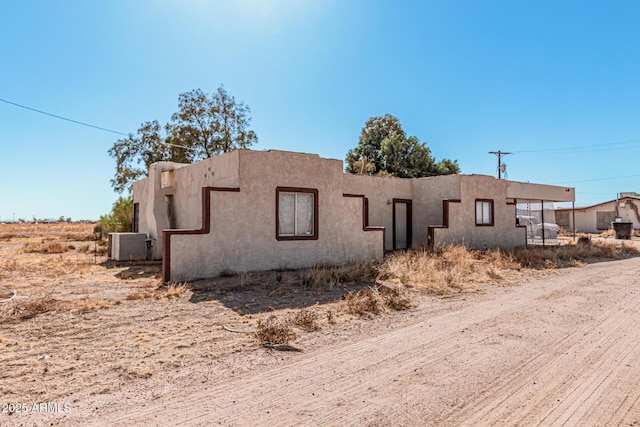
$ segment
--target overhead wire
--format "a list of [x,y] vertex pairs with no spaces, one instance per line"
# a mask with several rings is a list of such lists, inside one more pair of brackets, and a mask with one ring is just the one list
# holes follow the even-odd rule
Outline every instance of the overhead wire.
[[555,148],[546,149],[528,150],[513,151],[514,154],[546,154],[567,153],[565,154],[588,152],[605,151],[640,148],[640,139],[636,139],[632,140],[615,142],[595,144],[583,146],[578,146]]
[[586,182],[605,181],[610,180],[625,179],[629,178],[640,177],[640,174],[635,174],[637,175],[631,175],[615,177],[600,178],[581,180],[570,181],[556,182],[551,184],[566,184],[579,183]]
[[[129,136],[130,134],[125,133],[102,127],[84,122],[72,119],[37,109],[20,104],[7,100],[0,98],[0,101],[14,106],[45,115],[49,116],[76,124],[100,130],[123,136]],[[159,144],[171,147],[175,147],[184,149],[189,150],[195,150],[195,148],[165,142],[157,141]]]
[[128,136],[128,134],[117,131],[94,125],[76,120],[54,114],[23,105],[10,101],[0,98],[0,101],[14,106],[49,116],[81,125],[112,133],[120,135]]

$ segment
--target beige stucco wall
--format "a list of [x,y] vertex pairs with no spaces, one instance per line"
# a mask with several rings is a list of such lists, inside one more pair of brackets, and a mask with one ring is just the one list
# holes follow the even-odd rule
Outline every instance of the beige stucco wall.
[[188,165],[171,162],[158,162],[151,165],[149,169],[148,177],[142,180],[135,182],[133,186],[133,202],[139,204],[139,232],[147,234],[152,241],[151,254],[152,259],[160,259],[162,255],[162,230],[169,228],[168,209],[167,203],[164,195],[167,189],[162,189],[162,172],[172,170],[184,167]]
[[[380,258],[385,250],[393,249],[393,198],[412,200],[412,247],[427,246],[428,227],[443,225],[443,199],[458,199],[460,203],[450,203],[449,228],[437,228],[434,232],[436,245],[463,244],[473,247],[509,247],[527,244],[525,229],[515,227],[515,205],[507,203],[517,199],[573,200],[573,189],[508,181],[480,175],[454,175],[414,179],[405,179],[344,174],[342,161],[322,158],[312,154],[272,151],[235,150],[191,165],[162,162],[151,165],[148,178],[134,183],[134,203],[140,203],[139,231],[153,240],[153,258],[158,259],[162,256],[162,230],[170,228],[198,230],[202,227],[202,187],[224,187],[239,188],[241,192],[211,192],[211,218],[209,234],[174,234],[171,238],[171,279],[182,280],[214,276],[226,270],[234,272],[280,268],[298,268],[321,264]],[[276,239],[276,187],[298,187],[318,190],[318,240],[280,241]],[[494,200],[494,226],[475,226],[475,202],[478,198]],[[369,201],[369,227],[384,227],[385,231],[362,231],[362,198],[346,197],[342,194],[364,195]]]
[[385,227],[386,231],[385,250],[393,250],[393,199],[406,199],[412,201],[412,247],[425,247],[427,243],[427,234],[428,226],[442,224],[442,199],[460,198],[460,175],[454,175],[414,179],[408,179],[345,174],[343,178],[345,193],[362,194],[369,199],[369,225]]
[[461,180],[464,175],[449,175],[447,176],[441,176],[417,179],[413,180],[413,233],[414,247],[425,247],[428,243],[428,226],[435,226],[443,224],[443,205],[442,201],[445,199],[461,199]]
[[343,192],[349,194],[361,194],[369,199],[369,225],[372,226],[384,227],[386,231],[385,250],[393,250],[393,245],[392,223],[393,217],[393,199],[412,199],[413,195],[412,188],[412,184],[410,180],[388,177],[382,177],[362,175],[342,174],[342,182]]
[[231,187],[236,188],[240,186],[239,169],[239,159],[240,151],[236,150],[202,160],[188,167],[174,171],[174,187],[171,192],[173,196],[173,211],[176,228],[181,229],[197,229],[201,227],[201,217],[202,207],[201,195],[203,187]]
[[[282,268],[299,268],[322,264],[342,263],[362,259],[378,259],[383,256],[382,231],[363,231],[362,216],[362,199],[343,197],[342,182],[342,161],[319,158],[319,156],[277,151],[261,152],[238,149],[240,193],[213,192],[211,198],[211,232],[204,235],[173,235],[171,243],[171,280],[185,280],[218,275],[225,270],[234,272]],[[318,189],[318,240],[305,240],[280,241],[276,239],[276,190],[278,186]]]
[[[451,244],[463,244],[472,248],[488,248],[501,247],[505,248],[526,245],[526,229],[516,227],[515,205],[507,203],[507,180],[498,180],[490,176],[474,175],[460,177],[460,203],[449,203],[449,228],[438,228],[434,230],[435,246],[441,246]],[[475,209],[476,199],[488,199],[493,200],[494,216],[494,226],[477,226]]]

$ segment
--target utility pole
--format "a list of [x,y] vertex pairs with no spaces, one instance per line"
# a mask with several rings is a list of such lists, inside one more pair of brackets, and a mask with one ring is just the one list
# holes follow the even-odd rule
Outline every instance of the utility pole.
[[498,161],[498,179],[501,179],[502,166],[501,159],[502,156],[512,154],[511,152],[503,152],[499,150],[499,151],[495,152],[493,151],[488,153],[497,155]]

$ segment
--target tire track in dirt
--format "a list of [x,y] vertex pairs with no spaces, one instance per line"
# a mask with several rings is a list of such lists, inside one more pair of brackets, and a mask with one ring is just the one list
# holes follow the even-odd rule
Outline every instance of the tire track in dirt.
[[[524,394],[528,396],[519,399],[524,402],[530,402],[529,409],[539,411],[540,401],[531,401],[533,390],[540,387],[548,376],[547,382],[564,375],[567,366],[575,366],[576,360],[581,358],[585,351],[584,346],[586,340],[596,339],[598,335],[604,333],[609,335],[598,342],[603,346],[612,344],[604,342],[605,338],[613,336],[628,317],[628,314],[621,313],[621,309],[629,309],[639,303],[632,299],[623,299],[620,309],[607,312],[587,324],[583,327],[554,342],[547,343],[542,350],[512,370],[507,370],[494,382],[487,385],[486,389],[491,391],[489,395],[473,396],[461,407],[443,417],[442,421],[449,417],[460,418],[471,417],[467,425],[472,425],[479,422],[512,425],[516,420],[507,421],[504,414],[505,408],[516,406],[517,396]],[[603,279],[600,286],[614,285],[616,278],[609,276],[597,278]],[[590,352],[582,363],[587,364],[594,357]],[[551,292],[555,295],[571,295],[563,290]],[[521,418],[525,408],[520,406],[517,410]],[[597,282],[592,278],[578,286]],[[564,367],[559,371],[552,368],[558,366]],[[490,413],[494,419],[487,419]],[[547,389],[543,396],[551,392]],[[537,300],[545,300],[544,296]],[[554,353],[560,356],[553,357]],[[495,399],[496,395],[501,397]]]
[[[444,358],[458,351],[459,343],[451,338],[460,333],[459,329],[518,312],[532,303],[532,297],[544,297],[546,304],[550,304],[568,293],[556,292],[558,287],[538,286],[534,282],[533,286],[521,287],[517,295],[508,294],[459,312],[448,313],[429,320],[432,329],[441,328],[439,333],[423,336],[425,323],[418,323],[344,347],[309,353],[304,359],[295,361],[290,365],[253,376],[232,381],[228,384],[189,396],[189,400],[200,414],[182,414],[174,421],[184,424],[205,424],[204,420],[216,420],[229,424],[251,422],[262,424],[277,424],[283,420],[279,410],[289,413],[318,415],[327,402],[307,401],[295,408],[284,404],[296,401],[298,397],[318,392],[317,401],[329,398],[351,402],[347,412],[338,407],[321,419],[314,416],[314,422],[331,423],[344,422],[347,413],[354,420],[372,411],[367,403],[355,405],[352,398],[375,386],[383,386],[397,378],[402,378],[414,370],[437,364]],[[165,413],[176,413],[184,403],[177,405],[163,401],[160,405],[152,405],[129,416],[116,417],[113,421],[134,422],[152,419],[159,414],[160,408]],[[571,338],[576,339],[578,332],[550,344],[559,345]],[[261,396],[265,390],[270,394],[264,403],[256,402],[257,396]],[[524,364],[529,365],[540,359],[544,353],[539,353]],[[375,369],[393,363],[394,369]],[[378,371],[374,379],[366,374],[370,371]],[[325,384],[335,384],[340,386],[326,388]],[[410,337],[405,341],[397,342],[400,337]],[[211,400],[214,395],[217,400],[213,406]],[[320,381],[315,374],[323,373]],[[267,414],[261,409],[272,408]],[[458,319],[464,315],[463,323]],[[433,347],[439,348],[435,353]]]
[[[633,339],[623,343],[623,349],[616,352],[608,352],[609,347],[621,346],[619,328],[633,326],[626,313],[617,313],[604,319],[600,318],[596,321],[604,320],[598,328],[585,328],[571,335],[572,340],[563,340],[557,344],[570,343],[570,347],[563,346],[559,357],[549,357],[549,348],[534,357],[540,361],[533,367],[531,363],[524,364],[514,372],[506,372],[499,382],[488,387],[492,392],[490,397],[500,396],[491,402],[488,398],[475,402],[462,413],[455,414],[454,418],[465,418],[465,425],[517,425],[562,424],[552,417],[552,412],[556,411],[568,402],[582,404],[604,381],[603,376],[608,376],[607,369],[603,372],[602,368],[621,353],[638,349]],[[552,407],[543,419],[536,419],[536,415],[548,406]],[[572,396],[583,387],[590,387],[588,395]],[[566,408],[566,415],[575,415]],[[634,302],[629,301],[626,306],[632,306]],[[590,377],[590,372],[596,372]],[[563,403],[556,405],[556,401]]]
[[[285,378],[276,391],[271,390],[272,404],[275,396],[278,401],[285,402],[304,393],[311,394],[320,388],[317,383],[304,384],[298,381],[313,378],[315,372],[324,372],[323,383],[338,382],[344,378],[344,372],[366,378],[365,371],[375,365],[397,362],[396,366],[414,358],[417,350],[428,350],[437,343],[450,341],[451,336],[459,334],[459,326],[448,327],[459,313],[453,312],[440,316],[440,322],[435,317],[434,324],[443,323],[442,332],[436,334],[426,341],[409,341],[398,343],[395,336],[398,330],[380,335],[342,348],[320,351],[296,363],[296,369],[305,372],[294,376],[288,375],[289,367],[284,367],[264,373],[257,377],[249,377],[236,384],[222,386],[210,391],[212,395],[221,396],[222,400],[217,401],[215,410],[235,409],[233,420],[243,416],[249,416],[243,422],[251,423],[250,413],[255,410],[251,408],[242,411],[242,406],[251,404],[256,395],[261,395],[263,386],[258,383],[277,382],[280,378]],[[369,388],[370,384],[363,384],[356,379],[351,386],[347,385],[342,388],[341,396],[357,393],[363,388]],[[419,335],[425,324],[416,323],[402,329],[403,335],[412,336]],[[496,313],[485,309],[482,304],[468,310],[475,315],[480,315],[488,319]],[[435,362],[456,350],[444,347],[435,354],[431,353],[430,358]],[[384,382],[402,374],[396,371],[384,377],[379,376],[377,382]],[[522,300],[518,305],[502,308],[506,311],[513,311],[528,303]],[[331,360],[340,362],[340,371],[331,372]],[[234,397],[232,392],[240,387],[243,391],[243,396]],[[424,367],[425,360],[417,359],[416,364]],[[261,414],[260,419],[265,423],[265,415]],[[155,409],[148,409],[150,416]],[[372,362],[363,362],[371,358]],[[126,417],[120,421],[126,421]]]
[[[595,295],[591,288],[602,289],[615,281],[613,264],[622,263],[629,269],[637,269],[640,263],[633,259],[562,271],[556,275],[510,288],[499,289],[482,296],[469,296],[470,305],[435,315],[419,308],[414,319],[400,327],[372,336],[361,335],[362,339],[348,344],[341,343],[299,355],[274,353],[274,367],[263,371],[229,378],[223,383],[204,385],[194,377],[193,388],[175,395],[165,395],[129,409],[123,405],[117,413],[113,408],[79,408],[67,417],[57,419],[60,425],[227,425],[280,425],[303,424],[341,425],[386,424],[425,425],[441,417],[442,424],[461,424],[474,417],[487,404],[507,403],[502,419],[523,420],[517,416],[518,402],[513,395],[526,396],[529,379],[551,371],[563,380],[555,393],[568,396],[563,409],[544,401],[540,411],[534,408],[528,415],[534,421],[547,416],[545,424],[568,418],[573,425],[577,418],[602,425],[610,419],[629,420],[637,411],[640,398],[636,347],[621,332],[616,341],[611,330],[607,341],[598,323],[627,328],[640,317],[632,308],[640,305],[639,297],[626,295],[621,287],[612,285],[611,301],[599,310],[595,301],[593,318],[578,324],[569,332],[546,337],[543,345],[525,353],[493,378],[480,378],[477,389],[461,390],[460,400],[467,403],[453,407],[434,399],[433,390],[448,391],[447,383],[432,382],[444,370],[451,370],[453,390],[466,382],[459,372],[469,376],[469,383],[475,379],[474,370],[481,371],[487,360],[472,360],[455,374],[461,360],[455,356],[467,351],[469,346],[482,346],[484,340],[503,339],[493,328],[512,318],[540,317],[576,294],[595,299],[604,298],[609,292]],[[613,359],[606,358],[584,341],[590,339],[608,345],[621,345]],[[589,352],[580,359],[586,362],[582,367],[554,368],[555,364],[574,363],[577,359],[563,356],[569,349]],[[582,381],[601,380],[600,386],[576,390],[578,378]],[[593,368],[611,368],[610,374],[592,373]],[[571,405],[569,399],[588,401],[587,406]],[[625,375],[626,364],[632,364],[635,375]],[[618,319],[624,311],[631,320],[625,321]],[[615,369],[608,365],[622,359]],[[415,413],[423,416],[418,423]],[[497,345],[491,350],[502,351]],[[407,414],[407,407],[415,414]]]

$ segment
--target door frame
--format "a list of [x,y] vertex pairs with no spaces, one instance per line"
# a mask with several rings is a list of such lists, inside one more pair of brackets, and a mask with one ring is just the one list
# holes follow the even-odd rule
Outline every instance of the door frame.
[[396,241],[396,205],[400,203],[406,204],[406,232],[407,250],[412,246],[412,200],[410,199],[393,198],[392,221],[392,244],[393,250],[397,250]]

